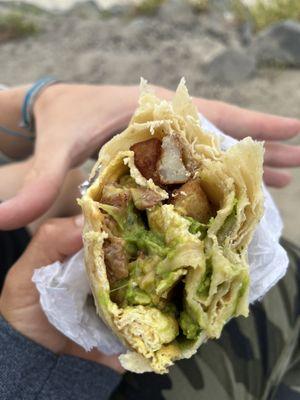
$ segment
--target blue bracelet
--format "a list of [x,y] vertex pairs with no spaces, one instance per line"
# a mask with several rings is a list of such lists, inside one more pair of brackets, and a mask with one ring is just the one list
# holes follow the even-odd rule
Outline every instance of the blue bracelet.
[[52,77],[45,77],[35,82],[27,92],[24,99],[21,112],[22,118],[20,126],[34,133],[34,123],[33,106],[38,96],[42,90],[51,85],[59,82],[58,80]]
[[21,138],[26,140],[29,141],[33,141],[34,139],[34,137],[32,136],[28,136],[20,132],[16,131],[14,131],[5,127],[1,125],[0,126],[0,131],[8,135]]
[[[0,125],[0,132],[2,132],[8,135],[22,138],[26,140],[32,141],[34,139],[31,137],[29,137],[20,132],[12,130],[4,126]],[[3,91],[9,89],[4,85],[0,84],[0,91]],[[1,150],[0,152],[0,165],[3,164],[1,158],[3,158],[3,155],[1,155]]]

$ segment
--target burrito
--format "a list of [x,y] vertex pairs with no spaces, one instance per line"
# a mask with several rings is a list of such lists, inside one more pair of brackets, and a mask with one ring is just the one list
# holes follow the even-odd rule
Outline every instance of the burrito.
[[127,348],[127,352],[120,355],[120,362],[125,369],[139,373],[149,371],[162,374],[177,360],[191,357],[204,341],[219,337],[225,324],[233,317],[248,315],[249,271],[247,248],[263,211],[262,179],[263,167],[263,144],[247,137],[226,151],[222,151],[219,139],[201,128],[201,120],[182,79],[171,103],[158,98],[144,80],[141,84],[141,94],[138,107],[127,128],[104,145],[90,176],[90,186],[80,200],[85,220],[83,236],[86,267],[98,314]]

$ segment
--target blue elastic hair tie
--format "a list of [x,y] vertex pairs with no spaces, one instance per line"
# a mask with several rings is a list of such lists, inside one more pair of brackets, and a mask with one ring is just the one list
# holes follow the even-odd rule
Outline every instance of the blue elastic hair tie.
[[59,81],[52,77],[45,77],[35,82],[27,92],[25,96],[21,111],[22,115],[21,125],[20,126],[34,133],[34,122],[32,112],[32,107],[37,96],[43,88],[55,83]]

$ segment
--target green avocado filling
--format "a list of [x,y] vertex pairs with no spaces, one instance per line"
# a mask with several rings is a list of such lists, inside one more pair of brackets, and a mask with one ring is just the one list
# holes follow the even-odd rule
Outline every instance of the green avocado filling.
[[231,233],[236,223],[237,219],[237,205],[238,201],[239,200],[235,199],[232,211],[227,217],[223,225],[218,232],[217,236],[218,238],[219,243],[223,243],[228,235]]
[[190,222],[189,231],[189,232],[193,234],[197,234],[200,233],[200,238],[203,240],[206,235],[208,228],[209,225],[208,224],[204,224],[198,221],[191,217],[184,217]]
[[146,254],[156,254],[164,258],[168,254],[168,250],[165,244],[162,236],[150,230],[147,230],[143,221],[137,210],[134,206],[133,202],[129,202],[128,206],[123,209],[105,204],[100,204],[100,208],[112,217],[117,223],[120,231],[120,235],[125,241],[126,249],[130,256],[137,256],[138,251],[142,251]]
[[211,282],[212,272],[213,272],[211,260],[210,259],[207,261],[206,268],[206,269],[202,279],[197,289],[197,293],[200,298],[205,298],[208,296]]
[[[111,283],[111,299],[121,307],[141,305],[158,308],[162,313],[170,315],[178,322],[180,329],[180,334],[189,340],[196,340],[203,328],[200,323],[201,319],[196,317],[194,312],[189,312],[189,308],[183,298],[183,292],[187,275],[192,270],[198,267],[201,256],[199,248],[201,242],[206,238],[208,229],[213,219],[207,225],[188,216],[178,216],[182,224],[187,227],[187,233],[167,241],[165,231],[165,222],[161,214],[154,214],[162,204],[161,203],[145,211],[138,210],[135,206],[133,200],[129,197],[127,203],[121,207],[102,203],[98,206],[113,220],[116,227],[114,234],[123,240],[124,246],[128,261],[128,276]],[[209,295],[213,272],[213,267],[211,259],[206,259],[204,272],[199,277],[200,282],[195,289],[195,295],[200,301],[206,299]],[[235,221],[237,208],[235,203],[233,210],[218,233],[219,241],[224,239],[232,227]],[[131,188],[139,188],[130,176],[126,175],[119,180],[118,190],[123,187],[127,192]],[[185,238],[188,234],[195,235],[194,239],[190,241]],[[164,229],[156,229],[162,225]]]
[[185,335],[187,339],[195,340],[198,337],[201,330],[199,326],[186,311],[182,311],[180,314],[180,318],[179,323],[184,335]]

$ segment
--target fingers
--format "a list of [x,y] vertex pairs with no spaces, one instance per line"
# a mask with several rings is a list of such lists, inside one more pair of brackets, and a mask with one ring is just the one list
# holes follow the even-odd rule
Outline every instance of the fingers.
[[268,168],[271,167],[283,168],[300,167],[300,147],[273,142],[265,142],[265,150],[266,148],[264,163],[266,166],[264,169],[264,180],[267,185],[277,188],[281,188],[286,186],[290,183],[292,178],[290,173],[272,168]]
[[285,140],[294,137],[300,133],[300,120],[292,118],[287,118],[243,109],[239,107],[221,102],[199,99],[195,99],[196,104],[201,112],[225,133],[235,138],[240,139],[249,136],[259,140]]
[[266,150],[265,157],[264,180],[267,185],[279,188],[287,186],[291,181],[291,175],[287,172],[274,169],[269,167],[287,168],[300,166],[300,147],[273,142],[273,141],[284,140],[294,137],[300,133],[300,120],[270,115],[258,112],[245,110],[239,107],[220,102],[201,99],[194,99],[199,111],[203,114],[225,133],[239,140],[247,136],[250,136],[255,139],[268,141],[265,145]]
[[271,167],[284,167],[282,168],[299,167],[300,165],[300,146],[296,146],[288,145],[280,143],[272,142],[266,142],[265,145],[266,152],[265,153],[265,164]]
[[33,270],[50,264],[56,261],[63,261],[67,257],[78,251],[82,246],[81,234],[82,226],[82,222],[75,217],[62,219],[53,219],[42,225],[38,232],[32,240],[24,253],[12,267],[7,274],[3,291],[6,297],[10,299],[10,306],[14,305],[18,307],[30,304],[37,304],[39,295],[32,281]]
[[68,169],[69,163],[68,159],[63,151],[52,151],[50,149],[46,152],[40,153],[42,156],[36,155],[33,160],[33,163],[25,179],[22,189],[12,198],[0,204],[0,230],[6,230],[18,228],[24,226],[30,222],[37,218],[50,208],[58,194]]
[[278,170],[267,167],[265,167],[264,170],[264,182],[269,186],[277,188],[281,188],[287,186],[291,181],[291,176],[288,172],[278,171]]

